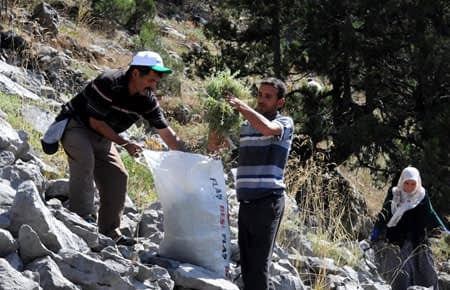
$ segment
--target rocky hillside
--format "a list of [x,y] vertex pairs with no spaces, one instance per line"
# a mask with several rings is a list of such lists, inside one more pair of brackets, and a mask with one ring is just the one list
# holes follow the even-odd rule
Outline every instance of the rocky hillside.
[[[194,265],[193,261],[173,259],[159,255],[160,245],[164,238],[164,219],[161,205],[157,200],[141,211],[131,199],[127,199],[122,222],[122,232],[138,237],[138,244],[132,247],[117,246],[113,240],[98,233],[97,225],[88,223],[64,207],[68,194],[67,174],[60,171],[65,167],[42,153],[36,141],[52,120],[57,109],[87,82],[105,68],[126,66],[135,47],[130,33],[113,24],[96,30],[79,21],[76,3],[59,1],[52,5],[41,3],[16,5],[2,12],[2,24],[0,28],[0,232],[0,289],[201,289],[239,289],[243,286],[240,278],[239,255],[236,238],[237,201],[233,190],[227,187],[229,221],[231,234],[229,273],[225,278],[202,265]],[[299,210],[293,197],[289,203],[283,231],[273,256],[271,279],[275,289],[391,289],[380,276],[372,261],[373,249],[362,251],[357,240],[337,244],[310,234],[308,230],[317,227],[319,219],[312,216],[305,223],[307,227],[300,226],[298,222]],[[180,23],[189,28],[207,21],[207,13],[201,7],[179,10],[171,1],[160,1],[165,3],[155,21],[164,35],[161,43],[172,44],[166,51],[172,63],[182,67],[180,53],[187,49],[196,49],[195,39],[176,29]],[[365,201],[335,166],[325,165],[318,171],[324,184],[338,183],[339,192],[347,197],[342,205],[347,209],[342,217],[350,231],[361,238],[366,237],[370,226]],[[450,261],[439,262],[441,289],[450,289]],[[196,86],[186,87],[185,83],[194,83],[181,70],[177,75],[183,85],[179,92],[196,95]],[[307,191],[299,188],[294,195],[299,201]],[[327,248],[334,255],[322,255],[318,249]],[[177,87],[166,84],[167,91],[174,93]],[[18,112],[9,111],[10,105],[17,103]],[[290,165],[297,169],[308,167],[294,162]],[[334,200],[323,195],[330,209]],[[14,120],[17,114],[21,121]]]

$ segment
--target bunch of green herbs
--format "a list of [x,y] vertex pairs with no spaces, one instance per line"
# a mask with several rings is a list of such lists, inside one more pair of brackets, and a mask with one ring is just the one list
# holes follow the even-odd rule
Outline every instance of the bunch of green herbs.
[[206,97],[203,106],[205,114],[205,119],[209,124],[210,129],[215,131],[220,135],[225,136],[237,130],[242,120],[242,118],[239,113],[235,110],[225,101],[225,98],[229,93],[240,99],[245,100],[250,97],[250,91],[244,84],[244,83],[236,78],[237,73],[233,74],[228,70],[224,71],[212,76],[206,83]]

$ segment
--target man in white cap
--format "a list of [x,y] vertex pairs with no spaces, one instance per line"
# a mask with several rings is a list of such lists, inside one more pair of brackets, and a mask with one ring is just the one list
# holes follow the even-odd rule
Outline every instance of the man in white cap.
[[96,221],[96,214],[94,210],[94,180],[100,196],[100,206],[98,214],[98,222],[99,232],[113,238],[118,244],[127,245],[133,245],[136,241],[131,237],[127,237],[120,232],[120,223],[127,190],[128,175],[114,144],[122,147],[133,157],[143,150],[139,145],[118,135],[141,118],[147,120],[155,129],[170,149],[182,150],[182,143],[168,124],[154,94],[157,84],[166,74],[170,74],[172,70],[164,66],[161,56],[157,52],[147,51],[141,51],[134,55],[128,70],[120,69],[108,70],[89,83],[82,91],[64,106],[63,113],[69,116],[70,120],[62,139],[62,144],[68,157],[70,174],[69,191],[69,209],[92,223]]

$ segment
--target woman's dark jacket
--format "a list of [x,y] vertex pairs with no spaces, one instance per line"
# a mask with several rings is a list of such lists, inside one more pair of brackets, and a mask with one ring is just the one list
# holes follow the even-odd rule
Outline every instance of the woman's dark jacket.
[[374,228],[378,228],[383,233],[385,233],[386,240],[390,243],[396,244],[402,247],[404,240],[410,240],[415,247],[421,244],[428,244],[428,237],[432,229],[439,227],[445,229],[445,226],[432,207],[427,192],[424,198],[416,207],[405,212],[395,227],[387,227],[387,224],[392,216],[391,205],[393,196],[392,189],[390,189],[384,201],[382,209],[378,215]]

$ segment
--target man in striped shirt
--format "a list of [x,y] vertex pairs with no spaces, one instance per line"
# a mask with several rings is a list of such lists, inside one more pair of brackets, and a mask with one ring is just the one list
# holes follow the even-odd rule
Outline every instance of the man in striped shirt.
[[131,245],[135,243],[134,239],[123,235],[120,231],[120,223],[127,190],[128,175],[114,144],[121,146],[132,156],[136,156],[143,150],[139,145],[129,140],[124,139],[120,134],[142,117],[152,125],[170,149],[182,150],[182,143],[168,124],[154,94],[158,82],[167,74],[172,72],[169,68],[165,67],[159,54],[149,51],[141,51],[134,55],[128,70],[122,69],[107,70],[92,81],[77,95],[63,107],[70,119],[62,140],[63,147],[68,157],[70,174],[69,189],[69,208],[87,220],[96,221],[96,215],[94,209],[94,180],[100,195],[100,206],[98,214],[98,222],[99,232],[115,239],[118,244]]
[[246,120],[241,128],[238,166],[236,178],[236,185],[237,197],[240,203],[238,219],[238,236],[240,251],[240,259],[241,269],[245,290],[262,290],[269,289],[269,270],[273,248],[284,210],[285,200],[285,185],[283,181],[284,170],[292,142],[294,126],[292,118],[280,115],[278,111],[285,104],[286,86],[281,80],[274,78],[266,78],[260,85],[257,98],[257,108],[253,109],[244,102],[233,96],[226,97],[228,103],[241,113]]

